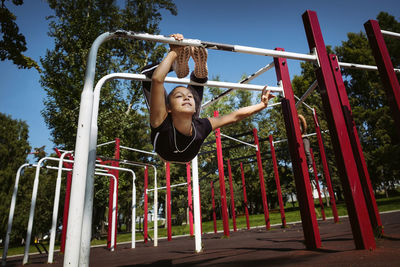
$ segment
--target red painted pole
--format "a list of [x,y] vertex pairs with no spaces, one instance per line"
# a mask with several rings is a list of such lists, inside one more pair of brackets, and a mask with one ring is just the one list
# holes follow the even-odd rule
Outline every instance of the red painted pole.
[[318,120],[317,114],[315,109],[313,109],[313,117],[319,148],[324,174],[330,197],[330,203],[335,224],[339,222],[339,218],[336,206],[335,196],[332,185],[329,170],[327,161],[324,147],[322,138],[320,126]]
[[317,81],[326,115],[337,162],[343,189],[345,196],[346,203],[355,243],[357,249],[375,249],[376,245],[364,197],[363,190],[360,181],[357,168],[348,133],[342,107],[333,75],[329,60],[316,12],[307,10],[303,15],[303,20],[310,50],[316,49],[319,65],[316,70]]
[[231,208],[231,212],[233,224],[233,228],[235,232],[237,231],[236,218],[235,208],[234,199],[234,195],[233,186],[232,177],[230,161],[228,158],[227,162],[228,166],[229,179],[230,189],[230,196]]
[[187,181],[188,199],[189,219],[190,231],[190,236],[192,236],[194,235],[193,228],[193,209],[192,198],[191,179],[191,170],[190,163],[186,163],[187,177]]
[[383,235],[383,228],[379,212],[373,190],[369,174],[359,138],[356,126],[353,118],[351,108],[338,63],[336,55],[331,55],[329,56],[339,96],[341,102],[349,136],[354,156],[358,171],[359,176],[363,189],[365,200],[373,230],[379,235]]
[[257,129],[255,128],[254,127],[253,132],[254,138],[257,149],[256,154],[257,158],[257,162],[259,174],[260,188],[262,197],[262,201],[264,212],[264,216],[267,230],[270,230],[270,223],[268,206],[266,192],[264,178],[263,173],[263,169],[261,159],[260,147],[258,138]]
[[244,172],[243,168],[243,164],[241,163],[240,162],[241,174],[242,182],[242,186],[244,201],[245,211],[246,221],[247,229],[250,229],[249,215],[248,208],[247,196],[245,182]]
[[[60,248],[60,252],[64,253],[65,249],[66,233],[67,233],[68,223],[68,215],[69,209],[70,197],[72,178],[72,173],[71,171],[67,173],[66,190],[64,202],[63,220],[63,224],[61,238]],[[64,162],[63,165],[67,168],[73,168],[73,164]],[[55,149],[56,152],[59,158],[61,155],[61,151],[60,153],[58,149]],[[73,161],[73,156],[69,154],[68,158]]]
[[385,88],[388,100],[397,129],[399,136],[400,134],[400,87],[398,79],[394,70],[392,62],[378,22],[375,20],[368,20],[364,25],[366,32],[380,75],[383,84]]
[[171,218],[171,198],[170,179],[170,163],[168,162],[165,163],[166,169],[166,187],[167,195],[166,193],[167,201],[167,208],[166,206],[167,212],[167,240],[170,241],[171,241],[172,237]]
[[275,151],[273,143],[273,138],[271,134],[269,137],[270,148],[271,150],[271,155],[273,163],[273,167],[274,171],[275,179],[277,190],[278,199],[280,208],[281,219],[282,223],[282,228],[285,228],[286,226],[286,221],[284,207],[281,189],[280,182],[278,167],[276,157]]
[[215,200],[214,189],[214,184],[212,180],[211,183],[211,190],[212,202],[213,216],[214,232],[215,233],[217,233],[217,229],[216,214]]
[[[314,207],[314,202],[312,194],[309,175],[306,160],[303,142],[300,130],[298,115],[295,104],[294,96],[287,64],[287,60],[283,58],[274,58],[274,63],[277,76],[277,80],[282,82],[285,98],[281,99],[282,112],[284,117],[287,136],[292,163],[292,167],[294,175],[302,223],[306,246],[309,249],[315,249],[321,247],[321,240]],[[281,51],[284,49],[278,48],[276,49]]]
[[[221,137],[220,130],[219,128],[215,130],[216,142],[217,157],[218,163],[219,181],[220,185],[221,203],[223,227],[225,236],[229,237],[230,233],[229,232],[229,221],[227,211],[227,205],[226,194],[225,183],[224,172],[223,159],[222,150]],[[218,111],[214,111],[214,117],[218,117]]]
[[144,220],[143,224],[144,232],[144,243],[147,243],[148,241],[148,191],[147,193],[148,185],[148,168],[146,165],[145,169],[144,186]]
[[325,212],[320,190],[318,177],[316,165],[314,155],[312,149],[313,148],[310,148],[310,152],[312,159],[313,168],[315,183],[316,188],[318,193],[319,201],[320,205],[321,213],[323,220],[326,220]]

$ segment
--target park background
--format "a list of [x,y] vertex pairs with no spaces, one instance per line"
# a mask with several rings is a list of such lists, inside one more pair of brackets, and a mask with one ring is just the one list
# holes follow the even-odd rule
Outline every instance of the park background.
[[[128,1],[132,11],[118,15],[107,4],[114,1],[38,1],[26,1],[17,7],[10,1],[2,2],[15,16],[20,33],[25,36],[27,50],[23,52],[25,56],[32,58],[43,72],[39,73],[36,68],[22,69],[9,60],[0,61],[0,112],[16,120],[25,121],[29,129],[29,143],[15,143],[13,148],[18,147],[24,151],[16,155],[3,152],[1,156],[3,172],[2,178],[1,213],[1,232],[3,236],[16,168],[25,161],[36,162],[41,155],[53,153],[53,147],[73,149],[76,132],[76,125],[87,52],[94,39],[101,33],[128,25],[122,29],[137,31],[151,31],[166,35],[178,32],[189,38],[270,49],[281,47],[287,51],[305,53],[309,51],[301,16],[308,9],[316,11],[318,16],[326,44],[338,55],[341,61],[375,65],[365,37],[363,25],[368,19],[376,19],[379,13],[382,28],[399,32],[400,5],[398,1],[288,1],[284,2],[258,1]],[[345,71],[344,76],[373,184],[376,191],[395,194],[399,179],[399,145],[378,75],[361,71]],[[150,150],[146,112],[138,83],[112,82],[104,91],[100,129],[99,143],[119,137],[124,145]],[[161,59],[166,50],[162,47],[125,42],[111,41],[117,48],[107,44],[101,54],[97,79],[105,74],[119,71],[136,73],[147,60]],[[272,61],[264,57],[209,50],[209,78],[223,81],[236,82]],[[275,139],[286,138],[280,110],[267,111],[226,129],[224,133],[233,135],[257,127],[262,138],[274,133]],[[49,207],[52,202],[53,174],[49,172],[43,175],[41,186],[41,199],[37,212],[40,224],[34,231],[38,234],[48,230],[51,216]],[[289,70],[292,77],[295,93],[301,95],[314,80],[312,66],[289,60]],[[208,116],[216,109],[223,113],[257,101],[257,93],[237,92],[204,112]],[[285,194],[295,193],[289,155],[283,145],[278,152],[282,185]],[[257,171],[251,163],[245,169],[249,182],[248,192],[253,214],[259,213],[262,209],[257,184]],[[96,184],[96,209],[95,224],[104,226],[104,219],[107,213],[107,191],[108,181]],[[209,199],[209,180],[217,177],[215,160],[211,157],[203,159],[201,175],[205,176],[202,187],[202,197]],[[185,220],[185,194],[183,189],[175,192],[173,200],[177,225]],[[276,192],[271,167],[266,156],[264,160],[269,202],[273,209],[276,205]],[[338,201],[343,200],[332,149],[328,135],[325,140],[329,157],[329,161]],[[387,40],[395,68],[399,66],[400,45],[392,40]],[[16,222],[14,241],[23,235],[27,213],[21,212]],[[276,78],[273,70],[254,80],[255,84],[276,85]],[[27,210],[29,206],[30,179],[26,178],[25,183],[19,190],[27,193],[24,200],[19,204],[22,211]],[[319,112],[323,129],[327,129],[321,109],[319,96],[315,95],[306,102],[316,107]],[[129,201],[127,192],[120,195],[120,214],[128,214]],[[183,182],[185,173],[179,166],[172,170],[174,183]],[[252,154],[247,150],[231,150],[223,155],[228,158]],[[235,168],[235,191],[240,197],[240,176]],[[137,160],[150,160],[137,154],[125,153],[124,157]],[[209,203],[204,202],[203,210],[204,218],[210,218]],[[129,180],[121,177],[121,192],[130,186]],[[206,98],[219,93],[219,89],[211,88],[206,92]],[[111,157],[113,148],[106,148],[98,152]],[[44,146],[43,151],[35,156],[27,154]],[[125,1],[116,1],[116,7],[124,10]],[[52,30],[53,37],[48,36],[50,22],[54,22]],[[244,208],[239,196],[237,202],[238,209]],[[308,121],[312,129],[312,119],[308,114]],[[149,14],[154,15],[153,20],[146,19]],[[128,221],[122,220],[121,225],[129,225]],[[263,147],[267,153],[268,145],[264,142]],[[315,155],[320,169],[320,157]],[[2,134],[11,133],[5,129]]]

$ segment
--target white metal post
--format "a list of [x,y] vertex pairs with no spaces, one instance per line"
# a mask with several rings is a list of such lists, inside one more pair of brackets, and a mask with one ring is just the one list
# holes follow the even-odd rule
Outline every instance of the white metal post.
[[28,166],[32,166],[32,164],[30,164],[26,163],[26,164],[21,165],[18,170],[17,170],[15,183],[12,196],[10,207],[6,236],[4,245],[2,259],[2,266],[6,266],[6,261],[8,250],[8,249],[12,227],[13,220],[15,209],[17,195],[20,176],[21,173],[24,168]]
[[158,196],[157,181],[157,177],[155,174],[154,181],[154,195],[153,193],[154,199],[154,208],[153,206],[154,212],[154,233],[154,246],[157,247],[158,245]]
[[198,157],[196,156],[192,161],[192,167],[193,195],[194,216],[195,230],[195,251],[198,253],[202,251],[201,232],[201,228],[200,207],[199,187],[198,166]]
[[132,226],[131,224],[132,235],[131,248],[135,248],[136,236],[136,184],[135,186],[136,179],[136,175],[135,175],[132,182],[132,208],[131,206],[132,211],[131,216]]
[[56,234],[57,222],[58,211],[59,201],[60,196],[61,184],[62,168],[64,157],[68,154],[72,152],[73,151],[66,151],[68,152],[63,152],[61,156],[60,157],[57,176],[55,193],[53,206],[52,225],[51,229],[50,238],[48,257],[48,263],[53,263],[54,247]]

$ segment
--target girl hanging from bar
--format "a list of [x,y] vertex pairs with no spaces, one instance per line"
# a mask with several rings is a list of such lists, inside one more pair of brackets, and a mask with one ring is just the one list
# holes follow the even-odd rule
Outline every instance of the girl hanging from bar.
[[[183,86],[177,86],[167,95],[164,86],[164,81],[168,73],[173,69],[176,73],[178,78],[182,78],[188,75],[189,71],[188,62],[191,56],[195,64],[194,70],[190,77],[192,81],[199,83],[206,83],[208,79],[207,58],[207,50],[203,47],[194,47],[175,45],[170,45],[170,50],[166,56],[160,64],[154,64],[144,67],[142,73],[153,80],[150,82],[143,82],[143,90],[150,113],[151,139],[154,149],[157,153],[164,161],[185,163],[191,161],[197,154],[203,142],[211,131],[226,125],[237,122],[254,114],[266,108],[269,100],[274,97],[265,87],[262,93],[260,103],[239,109],[229,114],[220,117],[204,118],[199,118],[199,116],[204,87],[195,85]],[[179,34],[170,35],[179,41],[183,40],[183,35]]]

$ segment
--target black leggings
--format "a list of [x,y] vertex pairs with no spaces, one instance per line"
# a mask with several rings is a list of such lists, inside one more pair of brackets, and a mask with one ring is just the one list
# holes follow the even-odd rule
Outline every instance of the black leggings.
[[310,151],[310,142],[308,138],[309,137],[304,137],[302,138],[305,152],[308,166],[312,166],[312,159]]
[[[195,117],[199,117],[201,106],[203,96],[204,86],[190,85],[186,86],[194,95],[195,102],[196,108],[196,112],[194,115]],[[145,97],[146,103],[149,110],[150,108],[149,109],[150,98],[151,82],[142,82],[143,90]],[[148,65],[143,68],[142,73],[146,75],[146,77],[151,78],[155,70],[158,66],[158,64],[150,64],[152,65]],[[203,78],[198,78],[194,75],[193,71],[190,76],[190,80],[199,83],[205,83],[209,80],[208,79],[207,77]],[[164,89],[165,98],[167,104],[167,99],[168,95],[166,91]],[[172,67],[170,71],[171,73],[172,69]]]

